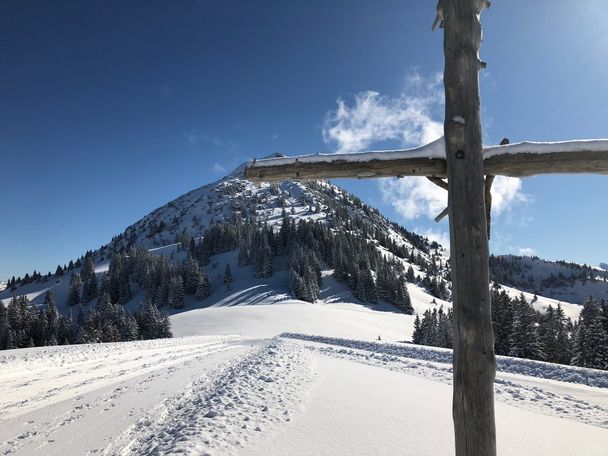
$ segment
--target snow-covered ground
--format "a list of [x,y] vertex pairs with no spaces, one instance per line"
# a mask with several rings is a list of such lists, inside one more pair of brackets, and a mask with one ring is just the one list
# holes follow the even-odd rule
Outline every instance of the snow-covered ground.
[[[181,454],[204,455],[446,455],[453,454],[451,411],[451,351],[399,343],[408,337],[411,317],[386,309],[376,310],[350,302],[305,303],[261,290],[228,294],[216,306],[186,311],[172,316],[175,339],[78,346],[49,347],[6,351],[0,355],[0,454],[81,455]],[[605,455],[608,438],[608,372],[499,357],[496,389],[499,454],[508,455]]]
[[[187,295],[184,307],[171,315],[174,339],[77,346],[44,347],[0,352],[0,454],[45,455],[162,455],[169,454],[216,455],[453,455],[453,428],[451,420],[451,350],[409,345],[415,316],[407,315],[386,304],[361,305],[346,286],[333,279],[331,270],[324,270],[320,299],[313,304],[293,299],[289,292],[285,257],[274,257],[272,279],[257,279],[252,266],[238,267],[237,250],[214,255],[206,268],[214,293],[201,303]],[[158,209],[126,229],[108,248],[94,253],[96,278],[108,271],[110,251],[136,244],[179,263],[186,255],[175,242],[183,230],[198,238],[213,224],[247,212],[275,229],[281,223],[284,206],[294,220],[330,221],[338,210],[355,215],[426,261],[445,265],[449,252],[435,247],[422,248],[416,239],[339,188],[321,182],[314,188],[301,183],[285,182],[276,187],[254,185],[242,179],[242,166],[224,179],[192,191]],[[608,455],[608,373],[499,356],[496,383],[498,443],[501,455]],[[524,297],[540,311],[560,301],[541,296],[545,292],[560,300],[566,315],[576,321],[588,292],[604,297],[608,286],[600,273],[595,281],[558,290],[541,290],[538,297],[526,292]],[[0,282],[0,302],[8,303],[13,295],[26,295],[36,307],[42,305],[46,289],[52,290],[61,313],[67,312],[70,272],[61,276],[3,291],[6,282]],[[416,313],[452,304],[432,297],[426,289],[411,283],[407,286]],[[530,259],[540,279],[561,271],[562,265]],[[376,243],[383,255],[413,268],[416,277],[424,277],[427,272]],[[131,301],[123,306],[132,312],[146,295],[132,283]],[[225,264],[230,264],[234,281],[231,290],[224,289],[223,276]],[[515,288],[503,287],[513,298],[521,293]],[[94,306],[93,301],[83,306],[86,313]]]

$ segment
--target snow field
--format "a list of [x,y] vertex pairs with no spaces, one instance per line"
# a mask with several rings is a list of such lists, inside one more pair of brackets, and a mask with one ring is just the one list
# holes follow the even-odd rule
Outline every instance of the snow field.
[[[608,395],[606,391],[608,384],[603,388],[567,384],[572,377],[567,372],[561,373],[562,369],[567,371],[569,367],[561,366],[557,369],[551,369],[550,363],[537,363],[535,371],[525,364],[527,360],[513,358],[499,357],[498,368],[495,384],[495,400],[534,412],[568,419],[608,429]],[[445,350],[419,346],[383,344],[296,334],[282,334],[284,338],[294,339],[308,342],[306,346],[317,353],[334,358],[343,359],[380,367],[452,385],[451,350]],[[585,399],[580,398],[581,389],[587,392]],[[544,379],[539,381],[531,380],[530,376]],[[605,383],[608,373],[596,371],[603,374]],[[520,360],[525,367],[519,369]],[[543,371],[544,365],[548,366],[549,370]],[[577,369],[581,371],[595,371],[588,369]],[[526,375],[516,374],[525,371]]]
[[[335,320],[321,321],[317,312],[327,306],[283,304],[219,307],[212,311],[232,310],[233,325],[240,325],[241,333],[269,332],[272,328],[266,323],[245,318],[247,309],[291,313],[294,320],[302,316],[303,309],[313,313],[304,324],[313,328],[329,330],[351,334],[342,338],[291,333],[262,339],[228,336],[201,336],[110,344],[54,347],[6,352],[0,372],[0,454],[47,455],[161,455],[176,454],[209,455],[448,455],[453,454],[451,411],[451,352],[444,349],[353,339],[369,318],[366,308],[342,312],[343,319],[351,322],[340,327]],[[608,432],[608,388],[588,385],[599,384],[608,373],[500,357],[496,385],[499,454],[507,455],[604,455]],[[569,371],[577,371],[588,384],[574,383]],[[394,314],[375,311],[385,319]],[[191,326],[203,321],[193,317]],[[214,324],[222,322],[207,314]]]
[[103,455],[156,454],[193,454],[201,455],[234,454],[247,447],[261,434],[280,427],[282,423],[290,421],[292,412],[300,407],[304,395],[314,378],[310,368],[310,356],[304,348],[291,342],[274,340],[257,349],[252,353],[194,381],[178,394],[166,399],[139,420],[105,450]]
[[[186,360],[202,355],[207,355],[232,348],[221,339],[214,341],[206,340],[197,344],[169,344],[162,346],[155,344],[145,350],[141,346],[148,345],[137,342],[125,350],[119,343],[100,351],[94,350],[78,360],[73,359],[78,350],[66,350],[64,361],[58,364],[57,356],[51,358],[52,362],[45,364],[38,356],[31,362],[23,360],[1,374],[0,397],[7,398],[0,402],[0,418],[7,419],[29,412],[43,406],[114,383],[118,381],[148,373],[163,367],[167,367],[182,363]],[[95,347],[88,345],[84,347]]]
[[[451,410],[452,388],[447,384],[376,366],[365,365],[346,358],[336,359],[315,353],[316,367],[321,381],[314,384],[303,413],[294,415],[292,421],[271,434],[265,441],[243,453],[249,456],[282,456],[287,455],[310,456],[451,456],[455,453]],[[563,456],[583,455],[588,456],[605,456],[608,433],[606,429],[539,414],[498,402],[496,406],[498,454],[502,456],[536,456],[540,455]]]
[[[88,345],[49,347],[8,352],[0,371],[0,454],[82,455],[103,449],[112,437],[119,435],[132,423],[161,400],[162,396],[174,394],[203,373],[220,363],[251,350],[248,344],[242,344],[231,337],[195,337],[189,338]],[[82,357],[74,356],[80,349],[85,353]]]

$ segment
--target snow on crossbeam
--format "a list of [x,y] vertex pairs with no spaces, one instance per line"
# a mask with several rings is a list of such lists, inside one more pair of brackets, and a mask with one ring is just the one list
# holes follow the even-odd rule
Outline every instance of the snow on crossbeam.
[[484,170],[486,174],[495,175],[504,175],[514,177],[525,177],[539,174],[568,173],[578,174],[583,173],[608,174],[608,139],[596,139],[594,140],[578,140],[558,142],[523,142],[499,146],[492,146],[483,148],[484,160]]
[[[319,154],[258,160],[250,163],[245,170],[245,176],[255,182],[268,181],[328,179],[333,178],[372,178],[398,176],[429,176],[446,177],[445,141],[441,138],[431,143],[416,149],[381,151],[344,154]],[[520,177],[551,173],[585,173],[608,174],[608,139],[555,142],[522,142],[507,145],[484,147],[484,174]]]

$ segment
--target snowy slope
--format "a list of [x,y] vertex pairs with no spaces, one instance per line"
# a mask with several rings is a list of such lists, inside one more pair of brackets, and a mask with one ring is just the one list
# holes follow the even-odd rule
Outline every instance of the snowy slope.
[[206,228],[215,223],[227,220],[236,214],[243,217],[254,215],[260,221],[265,221],[271,226],[280,225],[283,200],[291,216],[296,220],[326,220],[332,216],[336,206],[352,214],[356,214],[372,222],[386,233],[410,246],[412,245],[403,235],[395,230],[395,226],[375,210],[364,205],[354,196],[341,189],[326,182],[307,183],[297,182],[283,182],[279,184],[262,184],[258,187],[243,177],[244,164],[222,179],[194,190],[157,209],[129,227],[122,233],[114,238],[108,247],[114,249],[141,246],[148,248],[160,247],[176,242],[176,237],[184,231],[195,237],[201,236]]
[[[278,230],[282,220],[282,212],[285,207],[290,217],[297,222],[301,220],[314,220],[335,226],[337,212],[358,217],[375,230],[380,231],[397,243],[429,263],[434,257],[445,264],[448,253],[438,245],[414,233],[408,232],[379,214],[377,210],[365,205],[356,197],[337,187],[325,182],[306,183],[284,182],[278,185],[267,185],[255,186],[243,177],[243,165],[223,179],[196,189],[157,209],[130,226],[107,245],[94,252],[95,268],[98,278],[107,270],[112,253],[133,247],[143,247],[158,255],[165,255],[177,262],[184,259],[184,254],[178,251],[178,238],[184,231],[198,240],[211,225],[238,217],[252,217]],[[42,304],[45,290],[50,289],[54,292],[60,312],[68,310],[65,305],[69,291],[69,271],[61,278],[51,277],[47,280],[20,286],[15,290],[0,291],[0,300],[6,304],[13,295],[25,295],[36,304]],[[221,271],[212,268],[223,262],[230,263],[233,271],[238,270],[235,255],[216,255],[207,271],[215,281],[213,301],[220,300],[222,284]],[[243,284],[235,283],[234,287],[248,286],[254,278],[250,267],[238,273],[237,282],[244,278]],[[145,297],[133,286],[134,295],[129,308],[133,308]],[[423,277],[427,274],[414,264],[416,274]],[[378,245],[385,256],[394,257],[388,250]],[[279,264],[277,269],[285,268],[284,264]],[[410,263],[403,261],[407,268]]]
[[[426,455],[453,455],[451,412],[451,354],[449,350],[355,340],[360,333],[357,320],[364,329],[369,315],[349,315],[350,323],[337,330],[351,339],[286,334],[277,338],[198,336],[154,341],[12,350],[0,355],[0,450],[4,454],[43,455],[76,455],[89,454],[122,455],[177,454],[248,455],[335,455],[339,454]],[[608,437],[608,373],[500,357],[496,389],[499,452],[504,455],[603,455]],[[230,328],[242,334],[257,332],[255,322],[240,318],[240,324]],[[308,328],[312,333],[327,331],[323,320],[311,318]],[[275,310],[262,305],[270,320]],[[231,307],[236,315],[244,306]],[[177,330],[183,330],[178,319],[174,321]],[[214,322],[220,332],[221,319]]]
[[490,262],[491,277],[500,283],[533,294],[540,295],[560,301],[581,304],[587,299],[590,294],[597,298],[608,298],[608,274],[606,270],[564,261],[549,261],[534,257],[525,257],[510,255],[505,255],[492,258]]
[[[201,303],[188,296],[183,309],[170,311],[175,339],[0,351],[0,453],[31,455],[133,454],[294,455],[382,454],[453,455],[451,412],[451,351],[405,344],[411,339],[414,318],[387,304],[361,304],[345,285],[332,279],[332,270],[324,269],[320,298],[314,304],[295,299],[289,294],[284,258],[276,257],[271,279],[256,278],[252,266],[238,267],[236,250],[214,255],[206,268],[215,292]],[[144,217],[95,254],[97,278],[108,269],[110,251],[139,245],[179,262],[184,256],[175,240],[183,230],[198,238],[211,224],[243,213],[279,227],[283,203],[292,217],[331,223],[336,210],[356,215],[430,262],[434,257],[445,264],[447,251],[399,228],[349,194],[328,184],[284,183],[277,187],[250,185],[237,170],[231,176],[187,194]],[[608,373],[499,356],[496,389],[499,451],[506,455],[604,455],[608,432]],[[45,289],[52,288],[63,312],[70,282],[68,273],[64,277],[17,288],[40,305]],[[416,313],[451,303],[435,298],[417,282],[407,285]],[[222,284],[224,264],[231,264],[234,281],[229,291]],[[533,305],[540,310],[558,301],[538,295]],[[133,284],[133,298],[125,307],[132,309],[145,297]],[[568,316],[577,319],[580,306],[561,302]],[[503,286],[511,297],[520,294],[519,289]],[[395,256],[384,247],[376,246],[385,256]],[[11,290],[4,290],[0,299],[10,299]],[[415,275],[424,276],[424,271],[414,265]],[[534,299],[533,291],[525,295],[530,302]]]
[[[243,178],[241,166],[225,178],[194,190],[159,208],[132,225],[113,239],[111,243],[94,253],[98,278],[108,269],[109,259],[113,251],[139,246],[147,247],[153,254],[170,256],[176,261],[182,259],[183,253],[178,252],[177,238],[184,231],[198,239],[212,224],[238,216],[251,216],[279,229],[283,207],[287,208],[290,216],[296,220],[315,220],[331,224],[337,210],[357,216],[428,262],[436,260],[445,265],[449,253],[414,233],[407,232],[380,215],[376,210],[363,204],[354,196],[328,183],[307,183],[285,182],[277,186],[263,185],[258,187]],[[540,288],[506,276],[502,282],[507,286],[516,281],[516,286],[508,287],[526,291],[532,302],[535,290],[539,299],[534,305],[541,311],[550,303],[562,302],[569,309],[568,316],[576,320],[578,307],[590,292],[598,298],[608,293],[608,285],[598,271],[597,280],[560,290],[550,287],[543,288],[541,292],[532,288]],[[245,290],[253,286],[263,286],[273,293],[286,293],[284,277],[270,284],[255,279],[251,268],[237,268],[235,254],[216,255],[208,269],[215,291],[209,301],[218,302],[224,299],[220,263],[229,262],[237,278],[233,288]],[[6,304],[13,294],[25,295],[36,304],[41,305],[46,289],[53,289],[60,312],[65,312],[69,286],[69,272],[61,278],[51,276],[49,280],[18,287],[14,292],[10,290],[0,291],[0,300]],[[522,271],[521,276],[527,278],[532,274],[537,285],[552,274],[558,274],[565,266],[536,259],[508,257]],[[322,297],[324,303],[354,301],[352,293],[326,276],[326,291]],[[410,284],[409,289],[417,314],[432,307],[433,298],[423,289]],[[144,298],[144,294],[133,286],[133,298],[127,308],[134,309]],[[397,259],[407,268],[410,263],[395,256],[382,246],[377,245],[384,256]],[[414,264],[413,268],[417,276],[423,277],[427,274]],[[200,305],[189,299],[186,308]],[[284,264],[277,267],[280,278]],[[447,269],[440,274],[447,277]]]

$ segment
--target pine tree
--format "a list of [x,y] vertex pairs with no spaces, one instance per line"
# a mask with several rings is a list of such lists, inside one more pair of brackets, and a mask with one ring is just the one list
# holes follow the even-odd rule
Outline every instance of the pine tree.
[[544,314],[539,314],[538,321],[538,337],[541,349],[544,355],[544,361],[555,363],[558,357],[557,348],[557,338],[559,322],[555,310],[552,305],[549,305]]
[[70,306],[77,305],[81,302],[80,289],[81,283],[79,274],[73,272],[71,276],[70,285],[70,290],[68,296],[67,304]]
[[445,348],[452,348],[453,340],[453,330],[451,314],[451,310],[446,314],[441,306],[438,312],[437,325],[437,346]]
[[98,288],[98,296],[100,296],[104,294],[110,294],[110,279],[109,274],[108,274],[104,272],[101,277],[100,284]]
[[411,299],[409,293],[406,281],[403,279],[397,281],[397,293],[395,299],[394,305],[399,309],[410,315],[414,314],[414,310],[411,303]]
[[95,273],[91,274],[88,278],[83,284],[82,293],[82,302],[86,304],[94,299],[98,297],[98,284],[97,279]]
[[379,298],[378,297],[378,291],[370,268],[363,269],[362,276],[363,285],[365,288],[365,300],[370,303],[377,303]]
[[56,338],[59,332],[59,313],[55,301],[54,295],[50,289],[45,293],[44,304],[46,305],[45,320],[45,327],[41,338],[44,345],[48,344],[53,336]]
[[139,328],[139,333],[143,339],[163,338],[172,337],[170,321],[166,314],[161,314],[153,302],[148,302],[146,305],[140,304],[135,318]]
[[356,276],[356,285],[354,295],[358,300],[362,302],[366,302],[366,299],[367,295],[364,280],[363,275],[364,274],[360,271],[359,270]]
[[566,317],[563,309],[559,303],[555,311],[556,334],[555,339],[555,350],[556,356],[554,362],[562,364],[570,364],[572,356],[572,339],[570,336],[568,326],[569,321]]
[[199,266],[195,261],[193,257],[189,254],[184,265],[183,270],[183,275],[184,289],[186,293],[190,294],[194,294],[196,291],[202,278]]
[[289,271],[289,279],[288,277],[289,288],[294,297],[301,300],[310,301],[310,294],[303,279],[299,274],[294,268],[290,268]]
[[406,278],[408,282],[413,283],[415,282],[415,274],[412,266],[410,265],[408,268],[406,275]]
[[582,309],[576,333],[573,363],[578,366],[601,369],[608,369],[608,335],[605,329],[605,319],[602,308],[598,302],[590,296],[585,302]]
[[76,326],[77,330],[84,327],[85,323],[85,319],[84,310],[82,304],[79,304],[78,307]]
[[423,332],[422,331],[421,322],[419,317],[417,313],[414,322],[414,329],[412,338],[412,342],[415,344],[421,344],[423,340],[424,336]]
[[505,291],[500,291],[498,284],[491,289],[492,322],[495,339],[495,353],[501,355],[509,355],[511,348],[511,333],[513,329],[513,302]]
[[226,290],[230,290],[233,279],[231,271],[230,264],[227,263],[225,269],[223,281],[226,286]]
[[66,345],[70,344],[73,340],[72,333],[72,314],[71,309],[67,309],[66,314],[60,317],[59,322],[59,327],[56,339],[58,343],[62,345]]
[[8,320],[7,310],[4,304],[0,304],[0,350],[3,350],[7,348],[7,344],[8,334],[10,328]]
[[211,284],[209,278],[204,269],[203,268],[200,272],[199,282],[195,292],[195,298],[198,300],[202,300],[206,298],[211,295],[212,291]]
[[95,277],[94,264],[93,259],[91,255],[87,255],[80,273],[82,282],[85,283]]
[[515,304],[514,311],[513,326],[511,334],[511,349],[509,355],[517,357],[540,360],[544,358],[539,342],[534,309],[530,306],[522,295]]
[[184,288],[182,279],[180,275],[175,275],[171,277],[169,284],[168,299],[168,303],[169,307],[178,309],[184,307]]
[[122,268],[120,273],[118,277],[118,303],[122,305],[128,303],[131,298],[131,294],[129,277],[126,268]]
[[273,275],[272,258],[272,251],[270,246],[266,241],[261,249],[260,256],[260,266],[258,272],[260,277],[264,278],[268,278]]

